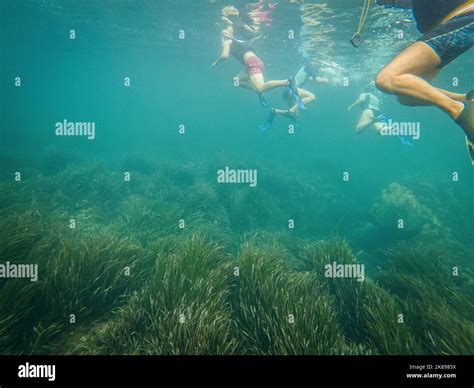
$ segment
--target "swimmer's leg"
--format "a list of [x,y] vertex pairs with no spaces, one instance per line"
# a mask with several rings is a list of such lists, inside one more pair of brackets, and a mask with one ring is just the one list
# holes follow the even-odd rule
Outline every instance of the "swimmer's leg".
[[356,133],[359,134],[366,130],[374,121],[374,114],[372,110],[370,109],[365,109],[362,113],[360,117],[359,121],[356,127]]
[[281,109],[272,109],[272,111],[274,114],[283,116],[291,119],[296,122],[298,115],[295,113],[288,109],[287,110]]
[[284,86],[288,86],[288,80],[277,80],[265,81],[262,73],[258,73],[251,76],[250,80],[253,85],[258,93],[261,94],[267,91],[271,90],[275,88]]
[[254,85],[250,82],[250,78],[248,77],[247,72],[246,73],[245,71],[238,74],[234,77],[234,85],[237,84],[239,88],[240,87],[254,91],[256,91]]
[[[305,106],[316,100],[316,96],[312,93],[307,90],[300,88],[298,88],[298,92],[302,102]],[[293,105],[289,110],[293,113],[297,114],[298,112],[298,106],[294,100],[293,101]]]
[[[457,101],[465,102],[466,100],[466,94],[464,94],[454,93],[440,88],[436,88],[440,91],[452,99],[456,100]],[[430,81],[434,80],[439,73],[441,69],[437,68],[431,70],[424,73],[422,77],[424,79],[428,81]]]
[[417,42],[404,50],[382,69],[376,79],[377,86],[383,91],[390,94],[394,94],[412,105],[434,105],[446,112],[455,120],[459,117],[464,108],[464,104],[459,101],[454,100],[438,89],[434,87],[427,81],[423,79],[423,75],[430,76],[433,72],[440,64],[441,60],[437,53],[427,44],[423,42]]
[[376,132],[380,135],[382,135],[382,131],[384,128],[388,128],[388,124],[380,122],[381,121],[375,121],[372,126]]

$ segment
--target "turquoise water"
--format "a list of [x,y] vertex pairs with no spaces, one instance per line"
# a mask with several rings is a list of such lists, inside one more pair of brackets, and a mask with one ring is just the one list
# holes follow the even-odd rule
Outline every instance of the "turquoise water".
[[[397,121],[420,123],[422,136],[412,146],[402,145],[396,137],[381,137],[373,133],[355,134],[359,111],[347,112],[347,108],[387,61],[419,36],[409,11],[373,10],[366,23],[363,46],[355,50],[348,42],[357,24],[361,6],[357,1],[328,0],[318,12],[321,25],[309,28],[302,22],[306,6],[282,1],[272,12],[272,25],[262,27],[264,35],[255,45],[266,66],[266,79],[285,79],[297,72],[304,54],[337,65],[338,80],[347,78],[349,85],[308,85],[318,100],[301,113],[294,135],[288,133],[289,119],[277,117],[271,130],[262,133],[258,127],[268,116],[253,92],[233,87],[233,78],[242,68],[233,58],[214,69],[211,65],[221,51],[217,25],[222,1],[89,1],[27,0],[1,2],[1,202],[3,248],[0,262],[38,262],[42,287],[26,292],[24,306],[12,308],[6,298],[26,286],[18,279],[0,280],[1,308],[16,315],[28,336],[16,339],[7,321],[0,330],[4,353],[191,353],[236,353],[293,354],[288,347],[258,348],[258,331],[248,348],[211,348],[200,344],[160,348],[146,341],[138,348],[115,348],[96,330],[105,347],[84,349],[64,339],[69,330],[78,337],[107,319],[114,308],[149,310],[138,300],[120,298],[141,290],[140,286],[162,278],[152,269],[157,257],[173,253],[178,257],[188,257],[175,246],[192,244],[196,234],[220,246],[225,254],[243,260],[243,246],[250,242],[262,248],[265,255],[279,255],[286,264],[303,258],[306,247],[319,241],[347,241],[349,256],[368,266],[366,275],[382,281],[380,293],[389,292],[402,299],[407,312],[421,298],[401,290],[409,284],[432,285],[436,276],[445,276],[446,289],[464,298],[456,305],[437,305],[436,298],[450,298],[440,286],[439,295],[429,295],[441,316],[451,308],[459,314],[459,331],[468,341],[473,332],[472,224],[474,175],[464,144],[464,134],[447,115],[433,108],[409,108],[400,105],[393,96],[382,96],[382,112]],[[423,345],[423,330],[432,330],[451,345],[449,334],[430,327],[407,329],[417,346],[383,348],[381,339],[366,339],[367,327],[355,334],[351,330],[365,325],[356,321],[340,330],[345,345],[312,348],[310,353],[357,353],[356,346],[373,353],[472,353],[472,346]],[[83,299],[79,290],[87,288],[90,273],[69,263],[65,252],[91,261],[91,268],[100,268],[93,260],[110,260],[112,270],[120,271],[129,261],[147,274],[133,285],[110,283],[103,268],[104,289],[110,286],[117,298]],[[474,55],[472,49],[445,68],[435,82],[437,86],[463,93],[472,88]],[[218,170],[226,168],[258,170],[258,185],[222,185],[217,182]],[[62,121],[95,122],[95,139],[55,136],[55,124]],[[398,273],[394,250],[421,262],[418,270],[399,268],[407,276],[419,276],[418,283],[407,278],[394,285],[394,275],[376,275],[379,269]],[[103,257],[98,253],[116,246],[119,239],[127,239],[132,246]],[[279,89],[267,93],[270,105],[284,106]],[[37,300],[66,289],[64,300],[41,303]],[[424,272],[435,255],[441,255],[437,275]],[[227,330],[233,339],[237,329],[252,333],[252,325],[237,319],[241,326]],[[338,242],[315,262],[337,256]],[[57,308],[57,316],[46,318],[44,310],[66,304],[72,308]],[[72,328],[66,322],[74,312],[80,324]],[[113,335],[121,339],[124,335],[118,323]],[[460,267],[460,277],[451,277],[452,267]],[[296,266],[298,274],[312,272],[306,267]],[[42,338],[52,339],[52,348],[46,348]],[[25,312],[31,304],[37,310],[32,316]],[[131,172],[131,182],[123,181],[124,172]],[[393,343],[402,344],[404,336],[399,333]],[[397,220],[404,219],[406,228],[398,229]],[[294,299],[284,293],[285,307]],[[311,35],[316,49],[307,50]],[[77,228],[71,231],[70,219],[77,220]],[[54,277],[64,272],[63,285]],[[328,297],[337,298],[338,292],[328,290]],[[331,325],[345,314],[339,310]],[[39,324],[46,334],[36,337]],[[15,77],[21,77],[21,87],[15,87]],[[130,77],[130,87],[124,87],[124,77]],[[288,39],[288,30],[295,31],[295,39]],[[343,173],[349,172],[350,181],[343,181]],[[179,133],[179,125],[185,125],[185,135]],[[120,321],[127,312],[120,312],[116,320]],[[21,183],[13,178],[21,171]],[[62,251],[55,244],[70,247]],[[322,333],[310,333],[314,340]],[[394,37],[401,30],[404,38]],[[453,88],[453,77],[460,83]],[[224,314],[238,314],[231,309]]]

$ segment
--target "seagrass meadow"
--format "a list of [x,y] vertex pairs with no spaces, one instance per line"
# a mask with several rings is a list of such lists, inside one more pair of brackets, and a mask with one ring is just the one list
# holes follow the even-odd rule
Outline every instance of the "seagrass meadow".
[[[255,49],[265,64],[265,80],[289,80],[308,59],[316,61],[329,79],[327,83],[305,85],[317,99],[294,117],[276,115],[270,128],[260,128],[271,112],[260,104],[257,94],[235,85],[235,75],[246,69],[234,57],[212,67],[222,49],[222,0],[163,0],[0,0],[0,355],[474,355],[474,170],[467,155],[464,132],[440,109],[402,106],[394,96],[380,94],[380,112],[399,123],[416,123],[420,135],[402,143],[397,135],[380,136],[369,130],[357,136],[355,128],[362,111],[347,110],[387,62],[419,36],[410,10],[392,10],[374,6],[366,22],[363,45],[356,49],[348,42],[358,23],[362,4],[355,0],[228,2],[253,15],[262,7],[261,38],[254,41]],[[433,83],[438,87],[464,94],[473,87],[473,49],[443,68]],[[286,108],[282,87],[264,92],[268,107]]]
[[[323,220],[333,214],[333,206],[344,206],[345,199],[338,196],[336,189],[313,184],[290,174],[268,175],[256,199],[250,188],[230,189],[206,182],[213,162],[199,161],[190,168],[168,162],[156,163],[139,159],[123,161],[134,166],[133,179],[126,183],[120,173],[101,164],[64,160],[61,168],[47,168],[49,156],[25,170],[23,182],[3,179],[1,186],[0,261],[38,263],[38,282],[22,279],[1,279],[0,284],[0,348],[2,354],[144,354],[172,355],[205,354],[283,355],[473,354],[474,282],[467,246],[446,230],[459,230],[467,221],[455,209],[436,208],[436,199],[416,200],[416,193],[394,183],[388,186],[368,212],[373,215],[360,226],[327,234],[318,229],[314,219]],[[384,242],[365,251],[359,249],[358,235],[370,225],[374,235],[384,228],[379,209],[382,202],[384,209],[429,217],[418,230],[401,236],[386,249]],[[332,263],[353,264],[362,261],[368,266],[364,280],[325,277],[325,265]],[[309,216],[294,204],[308,203],[323,193],[332,199],[316,203]],[[282,221],[281,214],[293,214],[301,226],[290,231]],[[407,198],[401,205],[386,198],[392,192],[402,190]],[[282,202],[273,183],[290,188]],[[179,226],[180,214],[185,214],[185,228]],[[459,276],[451,276],[454,266],[459,267]],[[75,228],[70,227],[71,217],[77,222]],[[399,209],[411,202],[412,209]]]

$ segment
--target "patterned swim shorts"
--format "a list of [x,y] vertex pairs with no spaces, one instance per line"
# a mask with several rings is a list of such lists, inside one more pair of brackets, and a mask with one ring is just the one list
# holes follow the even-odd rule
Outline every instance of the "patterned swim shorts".
[[445,66],[462,54],[470,49],[474,44],[474,12],[473,12],[453,18],[453,19],[448,22],[439,26],[438,27],[422,36],[422,37],[418,40],[427,44],[437,53],[441,60],[440,68]]

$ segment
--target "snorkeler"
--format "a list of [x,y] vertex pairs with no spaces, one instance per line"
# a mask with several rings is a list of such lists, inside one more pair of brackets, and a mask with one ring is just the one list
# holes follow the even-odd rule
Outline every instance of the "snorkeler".
[[[323,83],[328,84],[329,80],[327,78],[319,76],[319,72],[320,64],[316,61],[310,61],[308,60],[305,64],[301,66],[294,77],[294,80],[297,87],[302,101],[305,106],[316,100],[316,96],[312,93],[307,90],[302,88],[306,83],[310,80],[316,83]],[[299,106],[298,102],[294,100],[292,91],[290,88],[286,88],[283,94],[283,96],[289,107],[289,111],[292,113],[297,113],[298,106]]]
[[271,109],[268,117],[265,123],[260,126],[260,130],[267,130],[271,128],[275,115],[281,115],[289,118],[295,121],[298,116],[298,108],[305,109],[307,105],[316,100],[316,96],[311,92],[301,87],[307,83],[310,80],[316,83],[329,83],[328,79],[319,75],[320,64],[316,61],[308,61],[300,67],[293,78],[298,92],[298,98],[295,99],[295,95],[290,87],[286,87],[283,93],[283,98],[287,105],[288,109]]
[[375,87],[375,82],[371,81],[362,91],[358,98],[348,109],[350,112],[354,107],[358,106],[363,109],[356,127],[356,133],[359,134],[370,128],[375,130],[377,133],[381,134],[382,129],[386,126],[386,116],[382,115],[380,111],[380,100],[376,95],[378,91]]
[[411,4],[406,0],[377,0],[378,5],[404,8],[411,7],[414,12],[418,30],[424,34],[419,40],[404,50],[383,68],[376,78],[377,87],[387,93],[396,95],[402,104],[410,106],[436,106],[449,115],[464,131],[466,135],[466,141],[471,158],[474,159],[474,101],[465,94],[454,93],[434,87],[430,83],[442,68],[470,49],[474,44],[474,0],[412,0]]
[[[239,35],[249,33],[248,29],[243,28],[230,19],[233,24],[228,24],[226,28],[222,31],[222,51],[218,59],[213,63],[213,67],[217,67],[219,63],[229,58],[231,55],[245,66],[246,70],[239,73],[234,79],[238,79],[238,86],[246,88],[255,91],[259,97],[261,105],[266,108],[270,108],[269,107],[262,93],[278,87],[289,86],[293,92],[298,101],[299,97],[298,91],[293,79],[264,81],[264,62],[258,57],[249,40],[242,39]],[[232,18],[237,21],[239,12],[235,7],[224,7],[222,11],[222,17],[227,19]]]
[[[356,133],[360,134],[368,129],[373,129],[378,135],[385,136],[392,130],[391,119],[386,115],[381,113],[380,106],[380,92],[375,86],[375,81],[372,81],[364,88],[358,98],[347,110],[350,111],[357,106],[361,107],[362,111],[356,128]],[[413,145],[412,140],[409,135],[399,134],[397,136],[401,144],[411,146]]]

